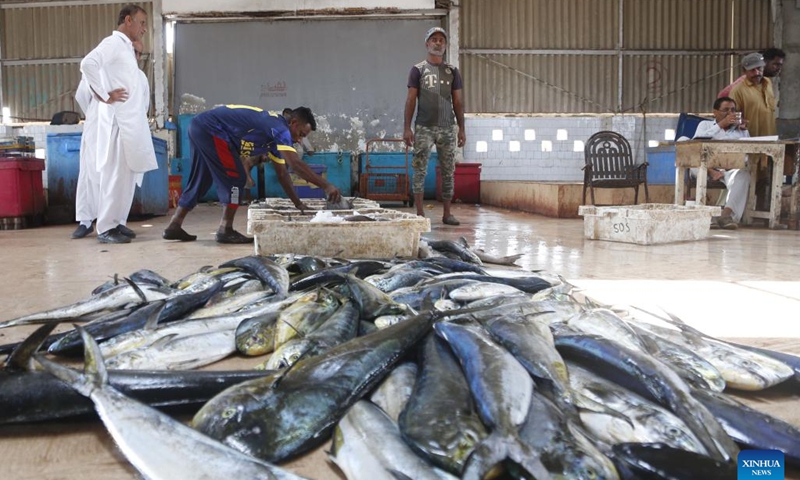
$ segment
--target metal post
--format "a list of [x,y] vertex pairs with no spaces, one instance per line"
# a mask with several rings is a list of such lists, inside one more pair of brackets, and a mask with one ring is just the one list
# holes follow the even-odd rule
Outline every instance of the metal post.
[[164,25],[162,13],[162,0],[153,0],[153,19],[152,23],[153,35],[153,54],[155,101],[155,117],[157,128],[163,129],[167,116],[166,103],[167,88],[166,84],[165,67],[166,60],[164,36]]
[[459,68],[460,46],[459,28],[460,22],[460,9],[459,0],[452,0],[448,13],[448,28],[447,28],[449,37],[447,54],[448,58],[448,63],[452,64],[454,67]]
[[618,100],[617,111],[621,112],[623,108],[623,57],[622,50],[624,46],[624,27],[623,23],[624,15],[624,0],[619,0],[618,20],[619,25],[617,51],[618,61]]
[[[2,45],[2,36],[0,36],[0,111],[5,106],[3,96],[3,68]],[[1,11],[0,14],[0,24],[4,24],[5,20],[4,15]],[[0,123],[3,121],[0,119]]]

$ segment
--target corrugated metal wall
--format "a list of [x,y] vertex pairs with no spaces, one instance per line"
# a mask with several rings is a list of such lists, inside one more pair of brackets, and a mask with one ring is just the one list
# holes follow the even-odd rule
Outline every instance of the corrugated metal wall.
[[550,54],[529,55],[493,54],[471,54],[462,56],[461,66],[465,81],[465,103],[469,112],[492,113],[516,112],[590,112],[594,113],[613,112],[617,101],[616,90],[608,87],[618,84],[617,56],[556,55]]
[[[676,112],[709,110],[707,105],[719,89],[739,73],[738,54],[772,46],[771,0],[461,0],[461,65],[466,84],[465,99],[466,111],[480,113],[573,113],[619,111]],[[114,28],[121,1],[82,5],[49,4],[49,0],[33,0],[22,5],[4,3],[0,11],[0,58],[2,62],[2,100],[16,118],[48,120],[57,111],[75,109],[72,97],[79,78],[78,61]],[[142,6],[152,13],[152,2],[141,2]],[[152,61],[146,70],[153,84]],[[146,38],[146,49],[150,50],[150,38]],[[623,33],[620,46],[620,26]]]
[[739,54],[772,46],[771,0],[502,0],[461,0],[461,64],[465,82],[465,103],[468,113],[569,113],[626,112],[671,113],[685,111],[708,111],[718,91],[739,74]]
[[[74,100],[74,93],[80,80],[79,61],[116,28],[118,14],[124,3],[120,2],[110,2],[103,4],[71,5],[48,5],[44,1],[41,6],[28,4],[5,4],[0,11],[0,34],[3,100],[4,106],[10,107],[13,117],[20,120],[49,120],[55,112],[66,110],[78,110]],[[152,2],[138,2],[147,12],[152,18]],[[145,39],[145,51],[151,51],[151,30]],[[147,72],[150,79],[152,93],[152,62],[147,62]]]
[[616,46],[618,38],[618,0],[461,0],[461,28],[460,32],[461,48],[500,49],[610,49]]

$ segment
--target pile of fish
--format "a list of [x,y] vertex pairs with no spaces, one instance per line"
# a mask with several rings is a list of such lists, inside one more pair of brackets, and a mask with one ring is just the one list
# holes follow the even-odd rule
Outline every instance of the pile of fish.
[[[789,464],[800,465],[800,429],[734,401],[729,390],[762,390],[783,382],[800,382],[800,357],[741,346],[709,337],[669,315],[657,322],[599,306],[558,277],[515,269],[489,268],[484,262],[513,263],[516,257],[495,259],[460,242],[439,241],[423,245],[426,258],[351,260],[294,255],[250,256],[202,269],[174,282],[146,269],[99,286],[88,298],[72,305],[0,322],[0,328],[37,324],[43,325],[21,344],[0,347],[9,356],[0,377],[0,423],[36,422],[97,413],[128,460],[147,478],[249,478],[301,478],[276,466],[328,442],[330,459],[350,479],[470,479],[503,478],[591,480],[610,479],[731,479],[739,447],[782,450]],[[251,371],[194,370],[233,355],[263,357]],[[85,370],[68,369],[64,362],[83,351]],[[194,413],[190,427],[171,418],[173,410]],[[77,325],[73,330],[51,334],[62,321]]]

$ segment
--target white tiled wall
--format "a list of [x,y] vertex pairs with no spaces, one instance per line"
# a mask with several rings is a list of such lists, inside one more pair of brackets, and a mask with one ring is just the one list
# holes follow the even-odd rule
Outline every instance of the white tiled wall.
[[[647,116],[646,120],[637,115],[614,115],[581,117],[571,116],[558,117],[548,116],[525,117],[471,116],[466,117],[467,144],[464,149],[464,162],[482,163],[481,179],[486,180],[507,180],[573,182],[583,181],[584,151],[574,151],[575,141],[585,141],[593,134],[601,130],[613,130],[625,136],[631,144],[636,162],[645,160],[645,149],[649,141],[664,141],[666,129],[675,129],[677,116],[661,117]],[[525,140],[525,129],[535,129],[535,140]],[[476,146],[479,141],[487,142],[488,148],[486,152],[477,152]],[[515,152],[509,151],[512,140],[520,143],[520,150]],[[492,140],[494,130],[502,130],[502,140]],[[566,130],[567,140],[557,140],[558,130]],[[552,151],[542,151],[543,142],[551,142]]]
[[18,136],[26,136],[34,138],[35,146],[38,152],[37,157],[46,159],[46,149],[47,135],[49,134],[82,132],[83,124],[71,125],[52,125],[44,123],[30,123],[23,126],[15,126],[13,129],[13,135]]

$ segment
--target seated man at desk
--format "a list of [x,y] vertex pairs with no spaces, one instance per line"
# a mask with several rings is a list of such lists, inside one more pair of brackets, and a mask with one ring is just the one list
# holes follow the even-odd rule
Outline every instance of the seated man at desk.
[[[708,168],[708,178],[721,181],[726,185],[727,193],[722,215],[715,220],[720,228],[732,230],[737,228],[745,209],[750,182],[750,173],[745,169],[738,169],[726,170]],[[715,119],[701,122],[698,126],[693,139],[710,138],[714,140],[735,140],[750,137],[747,127],[747,121],[742,119],[741,115],[737,110],[736,102],[727,96],[716,99],[713,105],[713,112]],[[697,177],[697,169],[691,169],[691,175]]]

